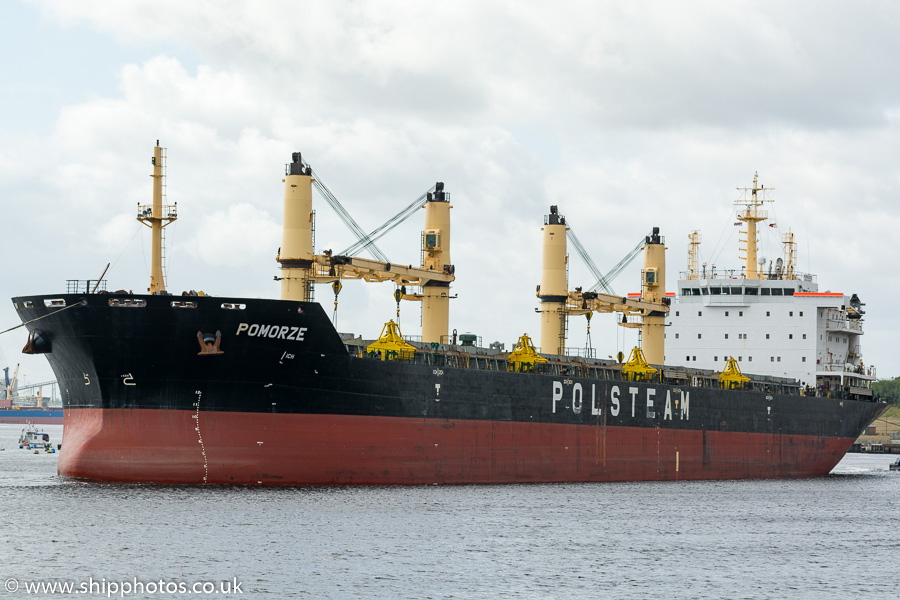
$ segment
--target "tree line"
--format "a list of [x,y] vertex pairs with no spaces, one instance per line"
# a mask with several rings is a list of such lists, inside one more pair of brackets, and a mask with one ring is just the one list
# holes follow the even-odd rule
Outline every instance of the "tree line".
[[900,377],[896,377],[889,380],[878,380],[873,383],[873,387],[875,395],[885,398],[890,402],[896,405],[900,405]]

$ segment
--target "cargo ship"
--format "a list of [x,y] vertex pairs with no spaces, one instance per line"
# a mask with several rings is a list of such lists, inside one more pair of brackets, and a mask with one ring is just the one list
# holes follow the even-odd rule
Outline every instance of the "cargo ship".
[[0,390],[0,424],[26,424],[30,423],[45,424],[63,424],[63,409],[58,406],[51,406],[47,397],[43,396],[42,390],[45,385],[50,386],[55,385],[55,382],[47,382],[24,387],[37,390],[34,395],[20,395],[18,388],[18,374],[19,366],[17,365],[11,379],[8,366],[3,369],[3,386]]
[[[314,254],[312,196],[315,174],[296,152],[284,176],[284,231],[279,252],[281,299],[255,299],[166,292],[162,257],[162,229],[177,217],[175,207],[162,204],[163,152],[157,142],[153,160],[153,204],[138,208],[138,219],[152,228],[153,255],[149,293],[112,292],[19,296],[12,301],[30,336],[24,352],[45,355],[59,381],[66,419],[59,475],[92,480],[189,484],[293,485],[527,483],[806,477],[828,474],[867,425],[888,407],[874,397],[849,390],[826,396],[808,395],[794,378],[744,375],[734,359],[721,371],[663,364],[666,319],[672,301],[665,291],[665,242],[656,229],[644,241],[641,295],[637,298],[568,288],[565,217],[554,206],[544,218],[542,280],[537,292],[541,316],[540,352],[525,334],[510,352],[496,344],[482,348],[476,336],[449,334],[449,299],[456,271],[450,259],[450,195],[439,182],[424,199],[425,222],[419,267],[332,253]],[[394,282],[396,300],[422,303],[422,339],[405,339],[393,321],[385,323],[380,337],[367,340],[340,334],[314,295],[315,284],[331,283],[336,294],[345,279]],[[623,325],[641,329],[641,343],[628,361],[566,356],[566,319],[598,312],[622,314]]]
[[53,424],[62,425],[64,422],[64,411],[60,409],[17,408],[8,408],[4,409],[0,409],[0,424],[25,424],[29,423],[42,424]]

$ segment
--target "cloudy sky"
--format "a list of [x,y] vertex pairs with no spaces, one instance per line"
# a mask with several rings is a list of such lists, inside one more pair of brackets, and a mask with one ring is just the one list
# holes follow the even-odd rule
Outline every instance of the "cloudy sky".
[[[63,290],[67,279],[95,279],[109,262],[109,289],[145,290],[149,281],[149,234],[134,220],[136,203],[151,202],[150,157],[157,138],[168,150],[168,200],[179,204],[180,220],[168,231],[169,290],[199,289],[218,295],[276,297],[283,168],[298,150],[365,230],[376,228],[440,179],[451,194],[456,298],[451,305],[451,327],[510,344],[523,332],[539,336],[534,289],[540,278],[540,228],[551,204],[557,204],[602,271],[610,269],[656,224],[667,239],[670,290],[686,263],[687,234],[701,230],[703,260],[725,269],[738,266],[738,231],[733,225],[735,188],[749,185],[756,170],[776,201],[769,210],[779,228],[763,231],[761,255],[779,257],[781,235],[790,229],[797,235],[800,271],[817,273],[821,290],[857,293],[867,303],[864,361],[878,366],[880,378],[900,375],[892,348],[900,330],[893,308],[900,286],[890,264],[896,252],[900,94],[895,57],[900,56],[900,5],[890,2],[564,2],[551,8],[547,2],[232,2],[37,0],[4,3],[0,23],[0,192],[2,196],[2,297]],[[338,328],[371,338],[394,313],[391,284],[347,283],[338,308]],[[26,336],[22,330],[0,336],[0,366],[21,361],[26,382],[53,378],[44,358],[20,355]],[[422,211],[378,244],[393,261],[416,263]],[[317,196],[316,249],[345,249],[356,240]],[[593,319],[591,337],[600,357],[634,345],[608,316]],[[618,294],[640,290],[638,260],[613,283]],[[419,306],[404,302],[400,312],[404,334],[418,334]],[[594,284],[587,270],[572,252],[570,286]],[[585,346],[584,320],[571,321],[569,346]],[[0,330],[18,322],[10,302],[0,304]],[[332,313],[331,289],[321,286],[316,296]]]

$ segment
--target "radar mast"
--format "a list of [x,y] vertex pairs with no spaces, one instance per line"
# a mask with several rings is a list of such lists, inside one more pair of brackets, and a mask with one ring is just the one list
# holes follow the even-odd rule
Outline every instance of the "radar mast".
[[742,248],[745,252],[743,257],[746,262],[746,275],[748,279],[762,279],[762,265],[757,271],[757,248],[758,242],[757,223],[768,219],[768,214],[766,210],[759,210],[763,203],[775,201],[765,197],[766,192],[774,189],[758,185],[758,173],[754,173],[753,188],[737,188],[742,194],[742,198],[735,200],[735,204],[742,204],[746,208],[738,211],[737,219],[747,224],[746,239],[741,240],[746,246]]

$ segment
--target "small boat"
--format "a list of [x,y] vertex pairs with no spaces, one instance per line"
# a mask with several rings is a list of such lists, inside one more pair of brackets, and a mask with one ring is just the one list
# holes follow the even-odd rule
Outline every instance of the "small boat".
[[32,449],[36,452],[39,450],[44,450],[48,452],[54,453],[55,451],[51,444],[49,434],[43,431],[39,431],[33,423],[29,422],[22,431],[19,441],[19,448],[28,449]]
[[889,465],[889,469],[892,471],[900,471],[900,458],[897,459],[897,460]]

